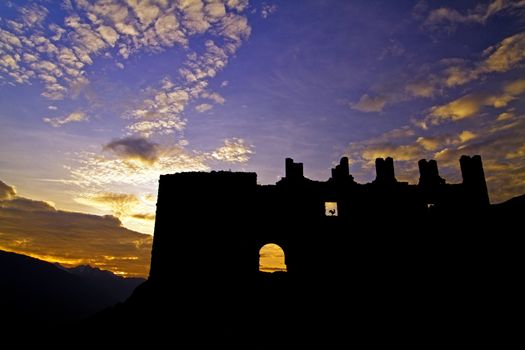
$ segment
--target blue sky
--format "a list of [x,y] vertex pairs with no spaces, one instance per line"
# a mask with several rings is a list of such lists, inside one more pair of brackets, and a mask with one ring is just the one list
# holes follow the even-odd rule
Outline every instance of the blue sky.
[[461,154],[482,155],[492,202],[502,201],[525,192],[525,124],[524,120],[525,0],[448,1],[226,0],[76,0],[5,1],[0,4],[0,179],[20,196],[50,203],[57,210],[117,216],[125,227],[151,235],[158,175],[177,171],[226,169],[258,172],[259,183],[273,183],[283,175],[285,156],[304,163],[306,177],[326,181],[335,162],[348,155],[352,173],[359,183],[374,180],[373,158],[393,156],[398,180],[418,183],[417,160],[436,158],[442,175],[450,182],[460,182],[458,160]]

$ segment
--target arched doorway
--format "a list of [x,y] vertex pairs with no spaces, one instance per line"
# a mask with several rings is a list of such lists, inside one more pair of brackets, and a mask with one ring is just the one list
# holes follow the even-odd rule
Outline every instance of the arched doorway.
[[279,271],[283,272],[287,271],[285,260],[285,254],[282,248],[278,245],[273,243],[263,245],[259,251],[259,271],[262,272],[270,272],[270,273]]

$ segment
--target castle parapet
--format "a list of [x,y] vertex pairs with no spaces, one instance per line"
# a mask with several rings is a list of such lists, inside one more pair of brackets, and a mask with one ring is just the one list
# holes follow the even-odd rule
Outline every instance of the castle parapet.
[[386,159],[381,158],[377,158],[375,162],[376,170],[376,178],[374,183],[381,184],[390,184],[397,183],[395,176],[393,161],[391,157],[384,158]]

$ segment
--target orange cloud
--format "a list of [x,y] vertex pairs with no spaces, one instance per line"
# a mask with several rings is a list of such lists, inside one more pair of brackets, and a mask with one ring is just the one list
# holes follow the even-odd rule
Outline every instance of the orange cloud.
[[143,220],[154,221],[156,216],[155,214],[151,213],[137,213],[132,215],[133,218]]
[[15,191],[14,187],[10,186],[6,184],[2,181],[0,179],[0,200],[4,200],[6,199],[8,200],[12,198],[16,195],[16,191]]
[[122,227],[120,220],[112,216],[101,216],[58,210],[45,202],[13,196],[8,186],[0,181],[0,188],[7,186],[10,196],[4,196],[0,201],[0,249],[28,255],[53,262],[58,262],[67,266],[86,264],[108,270],[121,275],[147,277],[149,269],[152,236],[139,233]]

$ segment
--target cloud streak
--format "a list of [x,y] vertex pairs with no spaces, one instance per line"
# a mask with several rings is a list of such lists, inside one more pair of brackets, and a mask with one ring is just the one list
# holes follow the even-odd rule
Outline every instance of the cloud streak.
[[430,109],[429,115],[425,122],[426,126],[429,122],[433,125],[437,125],[447,120],[456,121],[473,117],[479,114],[483,107],[504,108],[512,101],[525,92],[525,80],[517,80],[505,84],[501,92],[495,94],[485,93],[475,93],[467,95],[446,104],[439,106],[435,106]]
[[88,116],[83,112],[81,111],[77,111],[61,118],[43,118],[43,121],[50,124],[51,125],[56,128],[60,127],[66,124],[74,122],[80,122],[89,120]]

